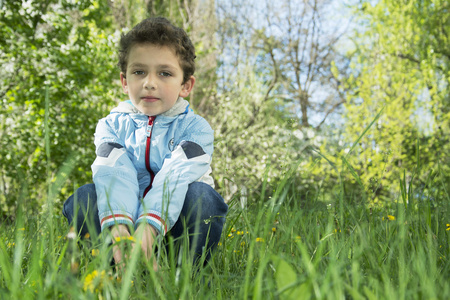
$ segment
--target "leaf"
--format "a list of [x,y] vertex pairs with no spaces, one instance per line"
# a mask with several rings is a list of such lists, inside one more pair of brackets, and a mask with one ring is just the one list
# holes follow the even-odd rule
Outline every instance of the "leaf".
[[311,295],[311,291],[309,283],[307,282],[299,284],[295,270],[284,260],[277,256],[273,256],[272,259],[275,265],[275,278],[277,286],[277,292],[281,299],[309,299]]

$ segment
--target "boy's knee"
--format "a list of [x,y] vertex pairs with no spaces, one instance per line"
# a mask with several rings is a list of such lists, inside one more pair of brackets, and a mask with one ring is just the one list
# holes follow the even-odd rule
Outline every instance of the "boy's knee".
[[222,197],[209,185],[205,183],[201,182],[192,182],[189,186],[186,196],[185,205],[187,205],[190,209],[199,208],[203,211],[207,210],[216,215],[226,215],[228,209],[228,205],[224,201]]
[[98,220],[98,212],[96,200],[96,192],[94,184],[86,184],[77,189],[74,194],[69,197],[63,204],[63,214],[67,219],[69,224],[73,224],[76,220],[77,225],[77,229],[85,223],[87,218],[97,226]]

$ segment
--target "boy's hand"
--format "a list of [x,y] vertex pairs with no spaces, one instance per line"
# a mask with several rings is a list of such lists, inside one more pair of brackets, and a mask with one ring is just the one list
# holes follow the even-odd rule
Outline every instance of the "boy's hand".
[[154,272],[158,270],[158,266],[156,260],[154,256],[154,242],[156,238],[157,234],[156,229],[152,226],[146,223],[144,223],[139,226],[136,234],[139,240],[140,237],[141,241],[141,247],[147,260],[152,260]]
[[116,225],[111,228],[111,233],[113,237],[113,256],[117,269],[121,271],[123,274],[125,271],[125,261],[124,261],[127,256],[121,251],[125,249],[121,249],[120,245],[116,244],[121,239],[127,238],[131,236],[126,225],[121,224],[117,225]]

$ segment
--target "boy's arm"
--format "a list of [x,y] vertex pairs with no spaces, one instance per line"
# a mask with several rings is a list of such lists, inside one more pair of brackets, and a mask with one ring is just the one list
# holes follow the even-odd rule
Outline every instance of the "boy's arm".
[[102,231],[116,224],[125,224],[134,228],[134,220],[139,204],[138,198],[139,194],[139,188],[136,169],[127,154],[123,141],[115,129],[118,121],[115,119],[105,118],[100,120],[97,126],[95,136],[96,153],[97,157],[92,166],[93,178],[96,189],[100,223]]
[[172,152],[170,157],[165,160],[161,169],[156,175],[153,182],[152,187],[143,200],[143,204],[139,209],[138,218],[137,223],[143,222],[147,222],[157,229],[158,233],[164,234],[173,227],[178,218],[184,203],[189,184],[199,179],[209,171],[214,141],[213,131],[209,125],[205,120],[201,120],[187,129],[188,134],[184,136],[182,141]]

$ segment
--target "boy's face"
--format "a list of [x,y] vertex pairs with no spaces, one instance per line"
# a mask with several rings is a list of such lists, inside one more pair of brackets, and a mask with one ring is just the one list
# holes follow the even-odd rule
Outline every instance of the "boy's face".
[[136,44],[130,49],[126,74],[121,73],[120,76],[124,92],[129,95],[130,99],[135,107],[148,116],[153,116],[161,114],[172,108],[179,97],[187,97],[193,88],[195,81],[193,76],[183,84],[183,71],[180,65],[178,58],[175,53],[170,47],[147,44]]

